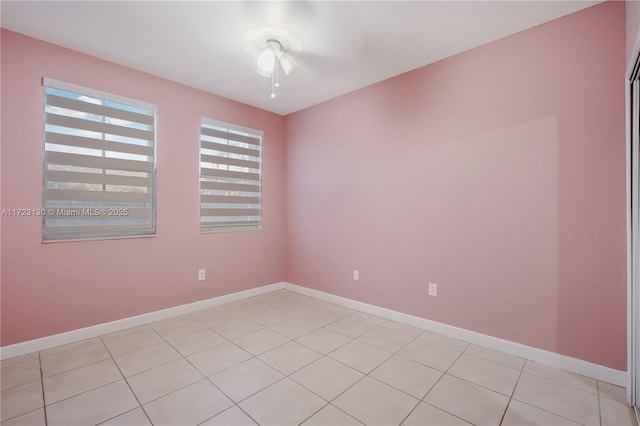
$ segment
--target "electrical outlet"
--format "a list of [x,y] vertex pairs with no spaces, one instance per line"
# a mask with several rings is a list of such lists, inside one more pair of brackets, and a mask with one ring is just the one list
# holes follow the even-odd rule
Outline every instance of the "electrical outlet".
[[428,294],[431,296],[437,296],[437,284],[435,283],[431,283],[431,281],[428,285]]
[[198,280],[205,280],[206,274],[206,270],[204,269],[200,269],[198,272]]
[[359,281],[359,271],[357,270],[353,270],[353,280],[357,281],[358,279]]

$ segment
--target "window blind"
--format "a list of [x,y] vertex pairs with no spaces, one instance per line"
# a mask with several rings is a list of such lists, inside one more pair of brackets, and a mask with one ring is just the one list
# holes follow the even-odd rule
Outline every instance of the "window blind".
[[45,212],[43,219],[43,240],[57,240],[146,235],[155,234],[155,121],[157,109],[155,105],[49,79],[44,79],[44,174],[43,205]]
[[200,130],[200,226],[201,232],[255,229],[261,228],[261,150],[262,132],[204,118],[202,118]]

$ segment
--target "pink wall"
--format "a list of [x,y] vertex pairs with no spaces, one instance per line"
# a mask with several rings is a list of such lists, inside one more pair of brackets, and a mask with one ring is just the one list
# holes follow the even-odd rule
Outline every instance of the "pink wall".
[[[41,244],[41,222],[36,218],[2,217],[2,346],[14,343],[280,281],[284,278],[285,161],[282,117],[181,85],[11,32],[2,30],[2,101],[2,208],[39,208],[42,203],[42,77],[48,77],[158,104],[157,156],[157,237],[151,238]],[[199,192],[198,173],[199,125],[201,116],[264,130],[263,209],[263,230],[199,235]],[[207,269],[207,281],[196,281],[199,268]]]
[[[287,281],[623,370],[626,366],[625,139],[624,93],[620,85],[625,72],[625,5],[620,2],[608,2],[402,75],[286,117],[287,164]],[[439,283],[439,297],[427,297],[427,282]],[[352,269],[359,269],[360,281],[352,281]]]

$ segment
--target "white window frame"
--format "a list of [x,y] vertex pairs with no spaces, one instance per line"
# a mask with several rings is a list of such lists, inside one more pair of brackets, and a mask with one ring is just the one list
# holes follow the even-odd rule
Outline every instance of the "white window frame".
[[[66,241],[143,237],[156,236],[156,204],[157,182],[156,175],[157,153],[157,106],[150,103],[48,78],[43,78],[43,90],[42,165],[43,169],[42,196],[42,241],[46,243]],[[104,130],[91,130],[90,132],[102,134],[102,138],[78,135],[90,142],[91,148],[64,141],[64,131],[47,131],[57,124],[48,122],[47,109],[64,108],[52,104],[60,101],[47,102],[47,89],[59,90],[103,101],[95,108],[114,111],[121,109],[120,113],[142,116],[150,116],[146,123],[79,110],[75,112],[102,117],[101,123],[115,129],[114,125],[135,132],[135,127],[131,123],[146,124],[149,128],[140,130],[153,134],[150,139],[136,137],[132,139],[145,140],[152,143],[153,147],[125,141],[126,137]],[[72,154],[81,153],[83,149],[101,150],[103,157],[111,160],[111,167],[71,163],[49,169],[51,154]],[[96,199],[90,201],[79,194],[77,199],[72,199],[73,193],[66,187],[68,197],[57,199],[47,196],[58,182],[74,185],[91,181],[90,185],[103,185],[103,190],[96,190]],[[134,175],[136,171],[116,164],[118,160],[131,161],[125,156],[153,157],[151,161],[138,159],[133,161],[149,163],[149,168],[141,179]],[[102,169],[102,173],[110,176],[101,183],[96,181],[97,172],[88,172],[86,178],[78,168],[92,169]],[[54,173],[80,176],[78,181],[49,180]],[[140,187],[146,191],[107,190],[106,186]],[[132,146],[132,153],[122,149],[114,151],[108,150],[109,144],[123,143],[122,147]],[[85,131],[81,128],[70,125],[62,125],[72,137],[74,132]],[[103,103],[115,103],[145,111],[138,112],[107,105]],[[148,194],[150,190],[151,196],[145,197],[148,201],[133,201],[136,194]],[[64,218],[69,221],[69,226],[58,226]],[[52,134],[59,135],[55,143],[49,141]],[[118,120],[129,122],[129,126],[115,124]],[[99,200],[99,193],[109,193],[103,200]],[[58,145],[57,149],[47,148],[48,143]],[[124,183],[136,180],[145,184]],[[69,172],[61,171],[67,165]],[[62,114],[61,118],[74,116]],[[120,193],[127,195],[117,199]],[[95,139],[97,143],[93,144],[91,139]],[[70,98],[71,103],[78,101]],[[65,97],[56,96],[59,100]]]
[[[200,125],[199,158],[199,224],[201,233],[211,233],[235,231],[258,230],[262,229],[262,178],[263,156],[263,131],[202,117]],[[257,204],[258,215],[233,215],[227,216],[236,218],[245,217],[257,217],[256,220],[237,221],[238,225],[232,224],[231,220],[222,225],[208,225],[202,219],[209,216],[203,215],[203,211],[218,208],[223,208],[224,204],[234,204],[225,202],[211,203],[203,202],[203,197],[207,196],[207,189],[203,187],[203,182],[212,182],[216,179],[220,179],[220,184],[225,178],[216,178],[206,175],[207,170],[212,170],[212,167],[203,167],[203,163],[224,167],[232,167],[227,164],[219,163],[210,163],[203,161],[204,150],[203,144],[208,142],[203,139],[203,125],[217,127],[221,132],[240,133],[240,136],[258,139],[259,144],[246,148],[259,151],[259,156],[249,156],[257,159],[259,166],[258,171],[244,171],[249,175],[257,175],[258,179],[244,179],[254,183],[239,183],[251,186],[258,186],[258,191],[245,191],[255,195],[223,195],[220,190],[216,195],[234,197],[243,196],[253,199],[258,198],[258,203],[245,203],[248,205]],[[234,183],[234,179],[242,180],[242,177],[230,178],[229,183]],[[245,209],[249,210],[249,207],[236,207],[230,208]],[[206,203],[210,207],[203,207]]]

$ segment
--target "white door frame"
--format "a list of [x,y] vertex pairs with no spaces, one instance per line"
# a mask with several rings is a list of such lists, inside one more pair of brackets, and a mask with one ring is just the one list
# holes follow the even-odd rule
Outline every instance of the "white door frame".
[[628,329],[628,341],[627,398],[629,403],[635,407],[636,415],[640,416],[638,409],[640,402],[640,229],[639,180],[640,134],[640,51],[639,38],[636,42],[633,57],[636,61],[631,62],[628,67],[625,80],[626,122],[627,136],[626,159],[627,233]]

